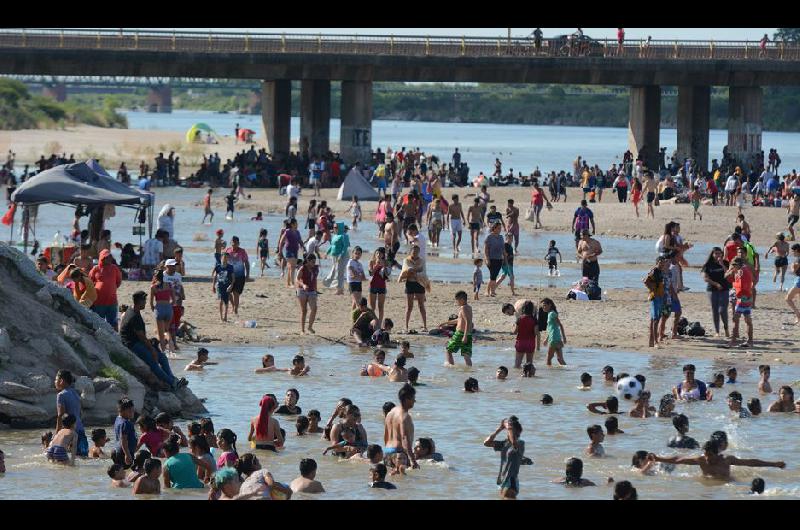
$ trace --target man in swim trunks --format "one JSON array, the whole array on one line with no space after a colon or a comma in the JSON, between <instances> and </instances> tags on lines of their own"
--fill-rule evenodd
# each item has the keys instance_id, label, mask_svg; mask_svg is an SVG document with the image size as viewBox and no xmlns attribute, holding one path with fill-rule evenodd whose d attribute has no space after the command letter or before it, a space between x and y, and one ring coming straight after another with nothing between
<instances>
[{"instance_id":1,"label":"man in swim trunks","mask_svg":"<svg viewBox=\"0 0 800 530\"><path fill-rule=\"evenodd\" d=\"M794 227L800 218L800 192L794 191L792 198L790 199L787 207L788 211L788 230L791 236L790 241L795 241L795 234Z\"/></svg>"},{"instance_id":2,"label":"man in swim trunks","mask_svg":"<svg viewBox=\"0 0 800 530\"><path fill-rule=\"evenodd\" d=\"M479 198L475 198L474 203L468 210L467 219L470 231L472 250L472 254L475 255L479 250L479 237L483 215L483 209Z\"/></svg>"},{"instance_id":3,"label":"man in swim trunks","mask_svg":"<svg viewBox=\"0 0 800 530\"><path fill-rule=\"evenodd\" d=\"M653 204L656 198L657 184L651 172L648 172L645 176L643 184L643 191L646 195L647 206L647 210L646 215L652 216L654 219L654 213Z\"/></svg>"},{"instance_id":4,"label":"man in swim trunks","mask_svg":"<svg viewBox=\"0 0 800 530\"><path fill-rule=\"evenodd\" d=\"M603 253L601 243L591 237L588 229L581 230L581 239L577 247L577 252L582 261L582 270L583 276L595 281L598 281L600 269L597 258Z\"/></svg>"},{"instance_id":5,"label":"man in swim trunks","mask_svg":"<svg viewBox=\"0 0 800 530\"><path fill-rule=\"evenodd\" d=\"M384 227L384 240L387 256L387 263L390 267L395 266L401 268L395 257L400 245L399 239L400 227L393 214L386 212L386 223Z\"/></svg>"},{"instance_id":6,"label":"man in swim trunks","mask_svg":"<svg viewBox=\"0 0 800 530\"><path fill-rule=\"evenodd\" d=\"M512 234L514 238L514 254L518 254L518 250L520 229L518 221L520 212L518 207L514 206L514 199L508 199L508 204L505 215L506 217L506 229L507 233Z\"/></svg>"},{"instance_id":7,"label":"man in swim trunks","mask_svg":"<svg viewBox=\"0 0 800 530\"><path fill-rule=\"evenodd\" d=\"M452 197L452 201L448 207L448 214L450 218L450 224L454 253L457 254L460 252L460 246L462 237L463 225L465 221L462 205L459 201L458 195L454 194Z\"/></svg>"},{"instance_id":8,"label":"man in swim trunks","mask_svg":"<svg viewBox=\"0 0 800 530\"><path fill-rule=\"evenodd\" d=\"M399 407L395 406L386 416L385 421L384 444L384 454L387 459L397 457L393 456L403 454L410 459L413 470L420 468L413 450L414 430L414 424L409 412L414 405L416 391L414 387L407 383L398 391Z\"/></svg>"},{"instance_id":9,"label":"man in swim trunks","mask_svg":"<svg viewBox=\"0 0 800 530\"><path fill-rule=\"evenodd\" d=\"M463 357L467 366L472 366L471 355L472 357L472 335L473 331L472 308L468 303L468 297L465 291L458 291L455 296L455 300L459 307L459 311L457 319L456 330L446 347L446 360L449 365L454 365L453 353L459 351Z\"/></svg>"}]
</instances>

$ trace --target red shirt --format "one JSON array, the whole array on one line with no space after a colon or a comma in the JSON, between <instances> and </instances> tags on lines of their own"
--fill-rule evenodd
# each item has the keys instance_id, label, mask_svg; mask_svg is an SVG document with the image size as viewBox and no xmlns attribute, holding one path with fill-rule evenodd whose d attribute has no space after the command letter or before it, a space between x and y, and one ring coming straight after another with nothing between
<instances>
[{"instance_id":1,"label":"red shirt","mask_svg":"<svg viewBox=\"0 0 800 530\"><path fill-rule=\"evenodd\" d=\"M304 266L300 270L300 278L303 284L307 286L306 292L317 292L317 278L319 271L319 267L315 265L312 269Z\"/></svg>"},{"instance_id":2,"label":"red shirt","mask_svg":"<svg viewBox=\"0 0 800 530\"><path fill-rule=\"evenodd\" d=\"M737 254L737 249L742 246L741 242L738 243L732 240L725 244L725 260L729 262L733 261Z\"/></svg>"},{"instance_id":3,"label":"red shirt","mask_svg":"<svg viewBox=\"0 0 800 530\"><path fill-rule=\"evenodd\" d=\"M747 297L748 298L752 298L753 275L749 267L746 266L741 268L739 272L738 271L734 277L733 286L736 292L736 296L739 298Z\"/></svg>"},{"instance_id":4,"label":"red shirt","mask_svg":"<svg viewBox=\"0 0 800 530\"><path fill-rule=\"evenodd\" d=\"M535 206L542 206L544 202L543 193L543 192L534 188L532 192L532 201Z\"/></svg>"},{"instance_id":5,"label":"red shirt","mask_svg":"<svg viewBox=\"0 0 800 530\"><path fill-rule=\"evenodd\" d=\"M533 316L527 315L523 315L517 322L517 340L522 341L531 341L535 338L535 334L537 327L537 321Z\"/></svg>"},{"instance_id":6,"label":"red shirt","mask_svg":"<svg viewBox=\"0 0 800 530\"><path fill-rule=\"evenodd\" d=\"M619 29L617 34L618 42L621 43L625 40L624 39L625 33L623 29Z\"/></svg>"},{"instance_id":7,"label":"red shirt","mask_svg":"<svg viewBox=\"0 0 800 530\"><path fill-rule=\"evenodd\" d=\"M160 431L157 429L154 431L150 431L141 435L139 439L139 444L145 445L154 458L159 454L163 441L163 437Z\"/></svg>"},{"instance_id":8,"label":"red shirt","mask_svg":"<svg viewBox=\"0 0 800 530\"><path fill-rule=\"evenodd\" d=\"M372 276L370 282L370 288L381 289L386 289L386 280L384 276L383 271L384 267L380 266L376 266L372 271Z\"/></svg>"},{"instance_id":9,"label":"red shirt","mask_svg":"<svg viewBox=\"0 0 800 530\"><path fill-rule=\"evenodd\" d=\"M89 278L94 282L97 293L97 297L95 301L95 305L100 306L113 305L117 304L117 288L121 285L122 277L120 269L115 264L110 264L104 265L100 264L93 267L89 273Z\"/></svg>"}]
</instances>

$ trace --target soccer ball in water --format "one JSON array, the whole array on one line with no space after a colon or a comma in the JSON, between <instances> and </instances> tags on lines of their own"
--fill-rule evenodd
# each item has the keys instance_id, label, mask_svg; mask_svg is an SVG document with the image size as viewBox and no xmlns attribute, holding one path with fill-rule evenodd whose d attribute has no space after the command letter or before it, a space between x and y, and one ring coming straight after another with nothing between
<instances>
[{"instance_id":1,"label":"soccer ball in water","mask_svg":"<svg viewBox=\"0 0 800 530\"><path fill-rule=\"evenodd\" d=\"M617 382L616 388L619 398L631 401L635 401L638 400L643 390L640 382L635 377L625 377Z\"/></svg>"}]
</instances>

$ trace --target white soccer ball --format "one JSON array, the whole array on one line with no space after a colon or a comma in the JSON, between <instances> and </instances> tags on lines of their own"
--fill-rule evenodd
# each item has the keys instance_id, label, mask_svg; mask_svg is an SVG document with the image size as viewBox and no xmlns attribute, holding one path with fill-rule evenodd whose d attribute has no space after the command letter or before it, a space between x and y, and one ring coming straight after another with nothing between
<instances>
[{"instance_id":1,"label":"white soccer ball","mask_svg":"<svg viewBox=\"0 0 800 530\"><path fill-rule=\"evenodd\" d=\"M641 383L634 377L626 377L618 380L616 387L618 397L625 400L632 401L638 400L643 390Z\"/></svg>"}]
</instances>

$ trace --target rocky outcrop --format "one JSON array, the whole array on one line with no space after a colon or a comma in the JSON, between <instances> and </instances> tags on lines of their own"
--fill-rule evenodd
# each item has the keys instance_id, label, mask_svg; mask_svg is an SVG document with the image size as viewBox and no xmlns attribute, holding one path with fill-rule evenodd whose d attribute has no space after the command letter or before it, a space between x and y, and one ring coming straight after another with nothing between
<instances>
[{"instance_id":1,"label":"rocky outcrop","mask_svg":"<svg viewBox=\"0 0 800 530\"><path fill-rule=\"evenodd\" d=\"M150 415L165 410L177 416L191 416L207 412L199 399L187 388L172 392L155 377L147 366L122 344L117 333L102 319L76 302L70 292L48 281L36 271L32 261L16 249L0 243L0 423L18 427L53 426L55 418L55 399L54 376L59 369L69 369L76 377L76 389L81 394L84 424L110 424L116 415L117 402L123 395L133 399L139 411Z\"/></svg>"}]
</instances>

